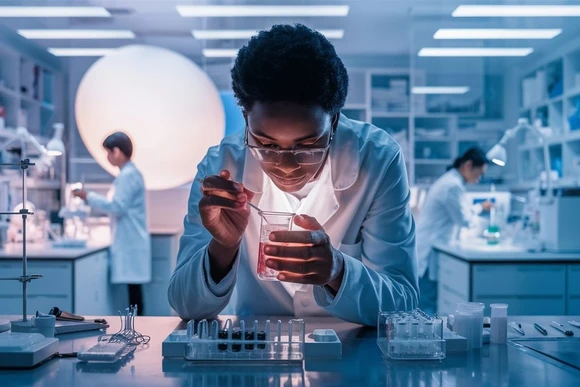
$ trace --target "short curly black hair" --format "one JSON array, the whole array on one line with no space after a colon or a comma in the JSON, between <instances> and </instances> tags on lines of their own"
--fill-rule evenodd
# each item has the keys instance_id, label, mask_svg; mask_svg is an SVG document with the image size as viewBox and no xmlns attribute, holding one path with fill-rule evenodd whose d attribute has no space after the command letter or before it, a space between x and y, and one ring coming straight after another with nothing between
<instances>
[{"instance_id":1,"label":"short curly black hair","mask_svg":"<svg viewBox=\"0 0 580 387\"><path fill-rule=\"evenodd\" d=\"M233 90L240 106L244 111L249 112L255 103L291 102L303 105L317 105L330 114L336 114L344 105L348 89L348 75L344 65L332 45L325 36L301 24L294 25L275 25L268 31L262 31L240 49L231 72Z\"/></svg>"}]
</instances>

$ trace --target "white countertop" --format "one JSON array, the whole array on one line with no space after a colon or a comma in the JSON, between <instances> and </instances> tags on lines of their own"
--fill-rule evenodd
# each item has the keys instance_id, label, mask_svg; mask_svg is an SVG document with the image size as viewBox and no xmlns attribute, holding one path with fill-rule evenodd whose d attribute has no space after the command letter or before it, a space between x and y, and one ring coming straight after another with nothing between
<instances>
[{"instance_id":1,"label":"white countertop","mask_svg":"<svg viewBox=\"0 0 580 387\"><path fill-rule=\"evenodd\" d=\"M525 261L538 262L543 261L552 262L557 261L576 262L580 263L580 253L533 252L527 251L524 247L513 245L509 243L501 243L497 245L487 245L484 240L470 240L458 242L454 244L435 244L434 249L468 262L506 262L515 261L520 262Z\"/></svg>"},{"instance_id":2,"label":"white countertop","mask_svg":"<svg viewBox=\"0 0 580 387\"><path fill-rule=\"evenodd\" d=\"M27 255L29 259L56 259L73 260L84 257L103 250L108 249L110 245L106 243L90 242L86 247L80 248L54 248L51 243L27 243ZM10 243L1 248L0 249L0 259L22 259L22 243Z\"/></svg>"}]
</instances>

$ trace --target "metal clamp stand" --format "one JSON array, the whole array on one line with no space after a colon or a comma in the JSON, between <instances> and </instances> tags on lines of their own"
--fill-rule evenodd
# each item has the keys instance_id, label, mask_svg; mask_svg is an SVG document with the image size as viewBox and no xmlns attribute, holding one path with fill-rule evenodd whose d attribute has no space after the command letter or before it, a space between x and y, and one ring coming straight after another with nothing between
<instances>
[{"instance_id":1,"label":"metal clamp stand","mask_svg":"<svg viewBox=\"0 0 580 387\"><path fill-rule=\"evenodd\" d=\"M36 165L29 160L28 158L17 163L1 163L0 166L18 166L22 171L22 185L23 207L19 212L0 212L0 215L20 215L22 218L22 227L23 237L22 241L23 251L23 269L22 276L9 278L0 278L0 280L15 280L22 283L22 297L23 302L22 319L21 323L27 323L27 285L31 280L42 278L42 275L36 274L28 274L27 261L26 223L28 215L34 215L26 208L27 204L27 186L26 182L27 176L27 171L30 166ZM13 332L14 330L14 324L13 326Z\"/></svg>"}]
</instances>

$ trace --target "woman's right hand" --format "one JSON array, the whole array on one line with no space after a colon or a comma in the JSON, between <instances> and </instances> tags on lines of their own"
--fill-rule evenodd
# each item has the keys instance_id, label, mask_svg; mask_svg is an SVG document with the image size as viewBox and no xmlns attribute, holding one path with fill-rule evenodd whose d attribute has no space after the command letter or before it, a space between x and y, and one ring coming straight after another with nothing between
<instances>
[{"instance_id":1,"label":"woman's right hand","mask_svg":"<svg viewBox=\"0 0 580 387\"><path fill-rule=\"evenodd\" d=\"M231 249L239 247L246 228L248 226L250 214L250 208L246 203L253 198L254 193L248 190L240 183L232 181L229 170L222 170L219 175L208 176L203 181L201 185L202 198L199 203L199 210L202 222L204 226L218 243L224 247Z\"/></svg>"}]
</instances>

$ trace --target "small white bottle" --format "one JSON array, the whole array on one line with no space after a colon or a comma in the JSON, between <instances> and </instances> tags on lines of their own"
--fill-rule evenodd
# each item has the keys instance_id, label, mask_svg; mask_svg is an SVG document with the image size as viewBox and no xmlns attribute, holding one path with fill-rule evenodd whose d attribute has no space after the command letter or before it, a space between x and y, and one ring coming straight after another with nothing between
<instances>
[{"instance_id":1,"label":"small white bottle","mask_svg":"<svg viewBox=\"0 0 580 387\"><path fill-rule=\"evenodd\" d=\"M507 331L508 323L507 316L508 304L490 304L491 312L491 325L490 342L493 344L507 344Z\"/></svg>"}]
</instances>

